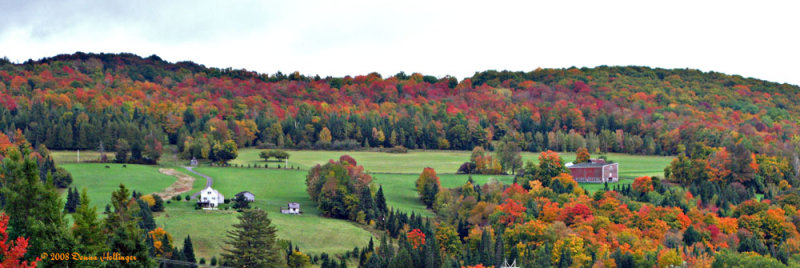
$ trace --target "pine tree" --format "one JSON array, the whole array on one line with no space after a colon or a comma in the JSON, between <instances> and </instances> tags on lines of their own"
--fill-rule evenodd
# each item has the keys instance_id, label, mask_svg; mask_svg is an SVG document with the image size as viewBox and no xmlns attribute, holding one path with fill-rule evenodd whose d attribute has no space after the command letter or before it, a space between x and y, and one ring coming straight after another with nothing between
<instances>
[{"instance_id":1,"label":"pine tree","mask_svg":"<svg viewBox=\"0 0 800 268\"><path fill-rule=\"evenodd\" d=\"M164 209L164 202L160 195L157 194L153 194L153 195L155 202L154 206L152 208L152 212L162 212Z\"/></svg>"},{"instance_id":2,"label":"pine tree","mask_svg":"<svg viewBox=\"0 0 800 268\"><path fill-rule=\"evenodd\" d=\"M494 262L492 253L493 253L491 246L491 238L489 234L488 230L484 229L482 233L481 240L479 245L480 255L480 263L489 264Z\"/></svg>"},{"instance_id":3,"label":"pine tree","mask_svg":"<svg viewBox=\"0 0 800 268\"><path fill-rule=\"evenodd\" d=\"M271 221L268 216L266 211L255 209L253 210L245 210L238 216L240 223L234 225L234 230L228 231L226 244L230 247L225 249L223 256L227 262L230 262L231 266L242 267L280 267L284 265L284 261L280 256L279 250L276 240L276 228L271 225Z\"/></svg>"},{"instance_id":4,"label":"pine tree","mask_svg":"<svg viewBox=\"0 0 800 268\"><path fill-rule=\"evenodd\" d=\"M77 195L76 197L77 191L76 189L74 192L72 187L71 187L67 189L67 200L65 204L64 211L66 213L74 213L77 207L77 203L79 202L79 199L76 203Z\"/></svg>"},{"instance_id":5,"label":"pine tree","mask_svg":"<svg viewBox=\"0 0 800 268\"><path fill-rule=\"evenodd\" d=\"M108 245L111 252L117 252L123 256L136 256L137 262L114 261L110 264L117 267L151 267L153 264L149 256L149 251L145 241L145 236L143 231L139 228L137 216L139 205L130 198L128 190L123 184L120 184L119 190L112 192L111 203L113 207L113 211L107 217L104 224L105 232L110 234Z\"/></svg>"},{"instance_id":6,"label":"pine tree","mask_svg":"<svg viewBox=\"0 0 800 268\"><path fill-rule=\"evenodd\" d=\"M155 222L148 204L144 201L140 199L135 199L139 207L139 211L138 215L139 221L138 223L140 228L145 231L150 231L156 228Z\"/></svg>"},{"instance_id":7,"label":"pine tree","mask_svg":"<svg viewBox=\"0 0 800 268\"><path fill-rule=\"evenodd\" d=\"M24 259L32 260L44 252L72 252L74 242L67 229L66 221L62 213L64 206L59 195L56 191L51 174L47 174L47 180L44 184L40 178L38 166L36 158L30 155L29 149L25 149L25 157L17 148L12 146L8 150L5 157L2 161L3 168L1 172L3 176L1 180L3 186L0 190L5 200L4 210L9 217L9 239L15 239L19 237L27 237L29 245ZM53 261L45 260L38 264L46 267L54 265ZM59 261L59 264L72 265L72 262Z\"/></svg>"},{"instance_id":8,"label":"pine tree","mask_svg":"<svg viewBox=\"0 0 800 268\"><path fill-rule=\"evenodd\" d=\"M369 187L362 187L362 190L359 197L359 204L361 211L363 211L368 214L366 215L374 214L375 204L375 203L372 197ZM368 220L370 219L372 218L368 218Z\"/></svg>"},{"instance_id":9,"label":"pine tree","mask_svg":"<svg viewBox=\"0 0 800 268\"><path fill-rule=\"evenodd\" d=\"M399 252L397 256L391 260L388 266L390 268L399 268L414 267L412 259L410 253L404 248L402 248Z\"/></svg>"},{"instance_id":10,"label":"pine tree","mask_svg":"<svg viewBox=\"0 0 800 268\"><path fill-rule=\"evenodd\" d=\"M72 232L76 242L76 251L82 255L89 256L95 256L104 251L106 247L106 242L107 238L102 231L100 221L97 216L97 209L95 206L89 207L90 201L87 193L87 189L84 187L80 195L81 205L77 208L76 212L73 216L74 220L74 226Z\"/></svg>"},{"instance_id":11,"label":"pine tree","mask_svg":"<svg viewBox=\"0 0 800 268\"><path fill-rule=\"evenodd\" d=\"M504 262L505 258L504 246L502 238L502 234L500 231L496 236L495 253L495 257L494 255L496 267L498 267L502 266L503 262Z\"/></svg>"},{"instance_id":12,"label":"pine tree","mask_svg":"<svg viewBox=\"0 0 800 268\"><path fill-rule=\"evenodd\" d=\"M376 207L382 214L386 214L388 212L388 208L387 206L385 197L383 193L382 186L380 186L378 191L377 191L375 199Z\"/></svg>"},{"instance_id":13,"label":"pine tree","mask_svg":"<svg viewBox=\"0 0 800 268\"><path fill-rule=\"evenodd\" d=\"M183 257L184 255L186 261L194 263L196 262L196 258L194 253L193 246L192 242L189 235L188 234L184 241L183 250Z\"/></svg>"}]
</instances>

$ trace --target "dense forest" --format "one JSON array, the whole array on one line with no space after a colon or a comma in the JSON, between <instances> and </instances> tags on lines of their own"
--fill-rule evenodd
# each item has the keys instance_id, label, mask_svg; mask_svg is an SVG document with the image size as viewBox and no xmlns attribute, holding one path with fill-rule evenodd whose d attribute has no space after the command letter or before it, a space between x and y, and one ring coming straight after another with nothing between
<instances>
[{"instance_id":1,"label":"dense forest","mask_svg":"<svg viewBox=\"0 0 800 268\"><path fill-rule=\"evenodd\" d=\"M314 77L293 73L261 74L245 70L209 68L190 62L169 63L154 55L146 58L130 54L97 54L75 53L16 64L4 59L0 63L0 126L9 136L18 128L35 147L42 143L50 149L115 149L122 144L136 161L147 162L160 155L161 145L176 144L184 157L213 158L213 147L231 139L239 146L334 149L355 149L367 147L470 150L476 146L493 149L493 142L507 136L531 151L573 151L584 146L591 152L676 155L698 141L712 147L725 147L741 141L747 150L774 155L784 151L798 131L800 92L797 86L690 69L656 69L644 67L610 67L554 69L539 69L530 72L486 71L460 81L455 78L401 73L386 78L376 73L351 77Z\"/></svg>"}]
</instances>

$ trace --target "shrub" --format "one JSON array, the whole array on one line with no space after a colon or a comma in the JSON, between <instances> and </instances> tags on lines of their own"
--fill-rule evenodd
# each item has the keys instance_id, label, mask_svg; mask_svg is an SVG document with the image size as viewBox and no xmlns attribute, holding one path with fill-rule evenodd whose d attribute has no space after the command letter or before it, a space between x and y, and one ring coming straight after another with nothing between
<instances>
[{"instance_id":1,"label":"shrub","mask_svg":"<svg viewBox=\"0 0 800 268\"><path fill-rule=\"evenodd\" d=\"M394 147L383 150L388 153L407 153L408 151L408 149L402 146L394 146Z\"/></svg>"}]
</instances>

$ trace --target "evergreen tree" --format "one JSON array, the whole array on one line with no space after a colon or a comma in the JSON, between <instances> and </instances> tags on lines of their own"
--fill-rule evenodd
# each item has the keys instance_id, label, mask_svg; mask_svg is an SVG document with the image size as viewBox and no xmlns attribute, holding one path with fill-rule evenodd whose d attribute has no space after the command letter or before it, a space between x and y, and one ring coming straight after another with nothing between
<instances>
[{"instance_id":1,"label":"evergreen tree","mask_svg":"<svg viewBox=\"0 0 800 268\"><path fill-rule=\"evenodd\" d=\"M685 245L690 246L694 244L696 242L700 242L701 240L701 236L699 232L692 226L690 225L684 233L683 238Z\"/></svg>"},{"instance_id":2,"label":"evergreen tree","mask_svg":"<svg viewBox=\"0 0 800 268\"><path fill-rule=\"evenodd\" d=\"M414 262L413 264L412 258L410 254L406 249L407 248L401 248L397 256L390 261L388 267L391 268L401 268L414 267Z\"/></svg>"},{"instance_id":3,"label":"evergreen tree","mask_svg":"<svg viewBox=\"0 0 800 268\"><path fill-rule=\"evenodd\" d=\"M380 186L378 191L377 191L375 199L376 207L382 214L386 214L388 212L388 208L387 206L385 197L383 193L382 186Z\"/></svg>"},{"instance_id":4,"label":"evergreen tree","mask_svg":"<svg viewBox=\"0 0 800 268\"><path fill-rule=\"evenodd\" d=\"M74 226L72 230L72 234L76 241L76 252L86 256L96 256L101 252L105 251L107 238L103 232L102 233L101 223L97 216L97 209L95 206L89 207L90 201L87 193L87 189L84 187L81 192L81 205L77 208L76 212L73 216L74 220Z\"/></svg>"},{"instance_id":5,"label":"evergreen tree","mask_svg":"<svg viewBox=\"0 0 800 268\"><path fill-rule=\"evenodd\" d=\"M64 205L53 184L52 176L48 175L45 184L41 181L36 158L30 155L29 149L25 149L25 157L17 148L12 146L8 150L5 157L2 161L2 174L2 195L5 199L4 211L10 217L9 224L9 239L15 239L19 237L25 237L29 239L29 246L24 258L31 261L42 253L59 252L73 252L74 242L67 229L66 221L62 213ZM55 264L49 260L43 260L40 264L46 267ZM71 262L59 261L59 264L71 264Z\"/></svg>"},{"instance_id":6,"label":"evergreen tree","mask_svg":"<svg viewBox=\"0 0 800 268\"><path fill-rule=\"evenodd\" d=\"M135 199L139 207L139 211L138 215L139 221L138 223L140 228L145 231L150 231L156 228L155 222L148 204L144 201L140 199Z\"/></svg>"},{"instance_id":7,"label":"evergreen tree","mask_svg":"<svg viewBox=\"0 0 800 268\"><path fill-rule=\"evenodd\" d=\"M226 244L230 247L225 249L223 256L232 266L241 267L282 267L284 262L280 255L278 246L276 240L276 228L272 225L266 211L255 209L250 210L244 210L238 217L240 222L234 225L234 230L228 231Z\"/></svg>"},{"instance_id":8,"label":"evergreen tree","mask_svg":"<svg viewBox=\"0 0 800 268\"><path fill-rule=\"evenodd\" d=\"M374 216L375 203L372 197L369 187L362 187L362 189L359 198L359 204L361 211L364 211L367 215L371 215ZM371 219L371 216L366 219Z\"/></svg>"},{"instance_id":9,"label":"evergreen tree","mask_svg":"<svg viewBox=\"0 0 800 268\"><path fill-rule=\"evenodd\" d=\"M194 263L196 262L196 258L194 253L193 246L192 242L189 235L188 234L184 241L183 250L183 255L186 261ZM197 266L192 266L195 267Z\"/></svg>"},{"instance_id":10,"label":"evergreen tree","mask_svg":"<svg viewBox=\"0 0 800 268\"><path fill-rule=\"evenodd\" d=\"M160 212L164 211L164 202L160 195L156 194L153 194L153 199L154 197L155 202L154 206L152 208L152 212Z\"/></svg>"},{"instance_id":11,"label":"evergreen tree","mask_svg":"<svg viewBox=\"0 0 800 268\"><path fill-rule=\"evenodd\" d=\"M505 258L504 246L502 238L502 232L498 232L496 236L495 253L494 257L495 261L495 267L499 267L502 266L503 262L504 262Z\"/></svg>"},{"instance_id":12,"label":"evergreen tree","mask_svg":"<svg viewBox=\"0 0 800 268\"><path fill-rule=\"evenodd\" d=\"M236 196L235 201L233 207L235 209L248 209L250 208L250 204L247 200L244 194L242 194Z\"/></svg>"},{"instance_id":13,"label":"evergreen tree","mask_svg":"<svg viewBox=\"0 0 800 268\"><path fill-rule=\"evenodd\" d=\"M69 187L67 191L67 200L64 208L64 212L67 213L73 213L77 210L76 209L80 202L79 197L78 195L77 197L77 191L75 188L74 192L72 187Z\"/></svg>"},{"instance_id":14,"label":"evergreen tree","mask_svg":"<svg viewBox=\"0 0 800 268\"><path fill-rule=\"evenodd\" d=\"M118 267L151 267L153 263L150 258L148 247L145 243L145 236L143 230L139 228L137 215L139 214L139 205L130 198L128 189L120 183L119 190L112 192L111 203L113 207L113 211L107 217L104 224L105 232L110 234L108 245L111 252L118 253L123 256L136 256L137 262L113 261L111 265Z\"/></svg>"},{"instance_id":15,"label":"evergreen tree","mask_svg":"<svg viewBox=\"0 0 800 268\"><path fill-rule=\"evenodd\" d=\"M488 230L483 230L479 246L480 256L480 263L489 264L493 263L494 261L493 251L491 247L492 246L490 234L489 234Z\"/></svg>"}]
</instances>

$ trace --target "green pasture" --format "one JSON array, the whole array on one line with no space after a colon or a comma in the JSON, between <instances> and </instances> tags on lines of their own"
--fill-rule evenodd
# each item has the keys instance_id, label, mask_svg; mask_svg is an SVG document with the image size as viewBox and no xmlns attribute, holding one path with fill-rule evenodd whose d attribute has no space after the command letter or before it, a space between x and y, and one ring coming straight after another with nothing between
<instances>
[{"instance_id":1,"label":"green pasture","mask_svg":"<svg viewBox=\"0 0 800 268\"><path fill-rule=\"evenodd\" d=\"M298 166L302 169L307 169L317 164L323 164L331 159L337 159L344 154L352 156L370 173L392 173L419 174L426 167L433 167L439 174L455 173L461 164L469 160L471 151L440 151L432 150L426 151L414 150L407 153L399 154L365 151L287 151L290 155L288 162L290 166ZM640 176L663 176L663 169L669 164L673 157L669 156L650 156L609 153L604 155L611 161L619 162L620 176L624 178L634 178ZM239 150L239 157L231 162L232 164L247 165L257 165L262 166L266 164L272 167L285 166L284 162L266 162L259 158L260 149L247 148ZM539 153L522 152L523 162L532 161L537 164ZM560 153L563 160L569 162L575 160L575 153ZM594 158L600 155L593 155Z\"/></svg>"},{"instance_id":2,"label":"green pasture","mask_svg":"<svg viewBox=\"0 0 800 268\"><path fill-rule=\"evenodd\" d=\"M199 172L211 176L214 180L213 188L218 190L227 198L234 198L236 193L247 190L254 194L256 201L250 205L266 210L273 224L278 230L278 238L290 240L304 252L312 254L328 253L337 254L350 250L357 246L362 247L367 243L371 235L369 232L348 221L322 217L314 204L309 198L305 190L305 179L306 171L289 170L233 168L219 168L206 167L195 169ZM209 258L222 253L222 246L226 233L234 223L238 222L235 211L231 210L206 211L193 209L193 202L183 202L168 204L166 212L156 218L157 224L163 227L174 236L182 238L191 235L198 256ZM284 215L279 212L281 207L286 207L289 202L301 203L302 215Z\"/></svg>"}]
</instances>

